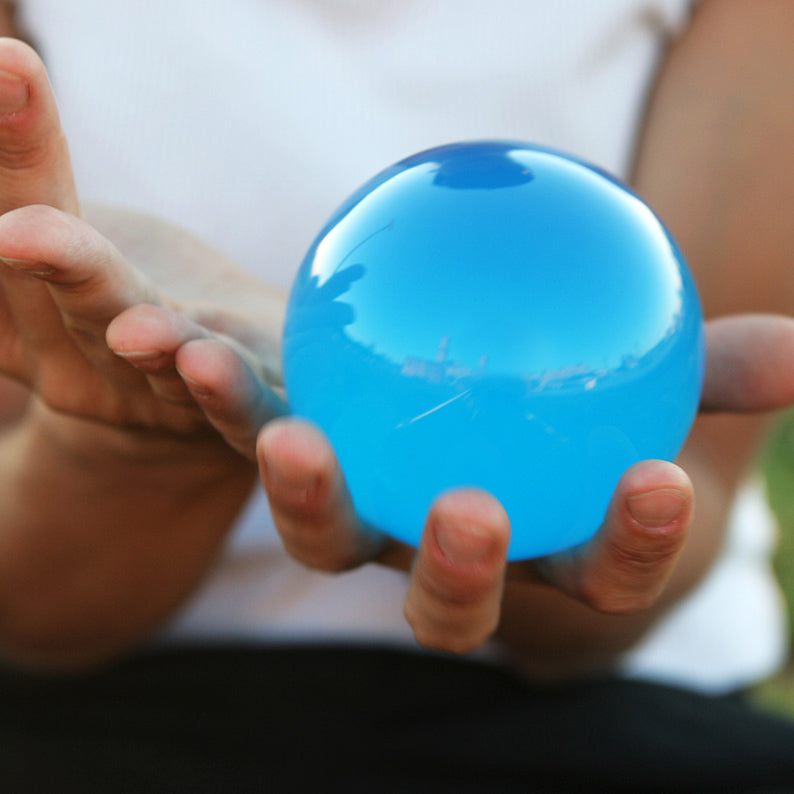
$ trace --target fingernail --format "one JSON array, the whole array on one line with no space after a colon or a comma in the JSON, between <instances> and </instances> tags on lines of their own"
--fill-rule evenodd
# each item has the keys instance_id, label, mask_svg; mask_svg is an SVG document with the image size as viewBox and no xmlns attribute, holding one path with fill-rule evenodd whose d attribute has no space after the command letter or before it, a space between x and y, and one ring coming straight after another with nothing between
<instances>
[{"instance_id":1,"label":"fingernail","mask_svg":"<svg viewBox=\"0 0 794 794\"><path fill-rule=\"evenodd\" d=\"M0 257L0 261L10 269L34 276L47 277L52 275L57 271L52 267L41 262L4 257Z\"/></svg>"},{"instance_id":2,"label":"fingernail","mask_svg":"<svg viewBox=\"0 0 794 794\"><path fill-rule=\"evenodd\" d=\"M478 564L486 561L493 552L495 545L494 539L489 535L472 526L462 526L458 523L451 523L444 521L437 521L434 528L435 540L445 557L452 563L456 565L466 566Z\"/></svg>"},{"instance_id":3,"label":"fingernail","mask_svg":"<svg viewBox=\"0 0 794 794\"><path fill-rule=\"evenodd\" d=\"M160 350L143 350L139 351L129 350L114 350L115 354L120 357L135 362L143 362L153 360L164 355Z\"/></svg>"},{"instance_id":4,"label":"fingernail","mask_svg":"<svg viewBox=\"0 0 794 794\"><path fill-rule=\"evenodd\" d=\"M8 72L0 71L0 115L10 115L22 109L27 105L29 98L29 86L26 80Z\"/></svg>"},{"instance_id":5,"label":"fingernail","mask_svg":"<svg viewBox=\"0 0 794 794\"><path fill-rule=\"evenodd\" d=\"M28 260L0 256L0 261L9 267L15 269L26 269L32 266L34 263Z\"/></svg>"},{"instance_id":6,"label":"fingernail","mask_svg":"<svg viewBox=\"0 0 794 794\"><path fill-rule=\"evenodd\" d=\"M156 350L141 350L137 351L127 350L122 351L116 350L113 352L121 359L126 361L133 366L148 374L160 374L170 369L172 365L172 357L162 351Z\"/></svg>"},{"instance_id":7,"label":"fingernail","mask_svg":"<svg viewBox=\"0 0 794 794\"><path fill-rule=\"evenodd\" d=\"M628 511L633 519L642 525L651 528L658 528L668 525L680 516L686 503L686 497L682 492L676 489L659 489L627 498Z\"/></svg>"}]
</instances>

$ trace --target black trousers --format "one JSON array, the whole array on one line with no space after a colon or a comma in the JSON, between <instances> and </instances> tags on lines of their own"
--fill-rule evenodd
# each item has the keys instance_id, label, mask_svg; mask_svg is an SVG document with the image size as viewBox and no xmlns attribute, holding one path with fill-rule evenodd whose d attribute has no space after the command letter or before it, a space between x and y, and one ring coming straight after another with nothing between
<instances>
[{"instance_id":1,"label":"black trousers","mask_svg":"<svg viewBox=\"0 0 794 794\"><path fill-rule=\"evenodd\" d=\"M452 659L384 650L280 648L275 650L218 648L153 654L135 658L100 673L64 679L41 679L7 671L0 673L0 789L4 794L166 792L412 792L698 792L794 792L794 724L755 710L738 697L712 698L657 685L608 679L554 689L534 689L506 671Z\"/></svg>"}]
</instances>

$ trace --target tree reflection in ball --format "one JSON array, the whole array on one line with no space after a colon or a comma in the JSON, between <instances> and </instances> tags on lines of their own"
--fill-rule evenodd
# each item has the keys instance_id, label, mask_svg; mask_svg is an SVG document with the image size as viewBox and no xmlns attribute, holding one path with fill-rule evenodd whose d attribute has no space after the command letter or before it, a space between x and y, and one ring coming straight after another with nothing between
<instances>
[{"instance_id":1,"label":"tree reflection in ball","mask_svg":"<svg viewBox=\"0 0 794 794\"><path fill-rule=\"evenodd\" d=\"M686 438L698 406L704 361L702 318L695 286L674 241L647 205L614 178L574 158L541 147L502 141L453 144L429 150L397 163L369 181L340 207L315 240L297 274L290 297L283 339L284 377L291 411L316 423L327 434L339 458L361 518L397 538L416 546L431 502L445 489L469 485L485 489L501 500L512 522L511 560L545 555L586 541L599 527L618 479L629 465L646 458L674 459Z\"/></svg>"}]
</instances>

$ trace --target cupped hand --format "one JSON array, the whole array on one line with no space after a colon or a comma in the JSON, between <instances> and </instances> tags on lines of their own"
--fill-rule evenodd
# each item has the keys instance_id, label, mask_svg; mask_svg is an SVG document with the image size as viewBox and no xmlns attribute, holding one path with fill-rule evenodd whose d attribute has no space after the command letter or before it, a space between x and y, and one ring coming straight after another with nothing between
<instances>
[{"instance_id":1,"label":"cupped hand","mask_svg":"<svg viewBox=\"0 0 794 794\"><path fill-rule=\"evenodd\" d=\"M415 551L360 522L332 448L318 428L297 419L284 418L268 423L268 411L259 402L264 385L237 352L219 340L202 339L199 326L187 324L164 335L157 330L170 321L168 309L155 309L149 318L142 309L133 309L118 318L110 329L119 341L134 332L145 337L150 347L166 350L210 420L237 448L258 459L262 482L286 550L305 566L324 571L344 571L374 560L410 572L404 611L418 640L429 647L461 652L476 648L492 635L499 623L506 583L524 582L549 585L574 601L608 615L629 615L647 610L659 600L684 548L693 518L694 493L691 480L679 465L663 461L644 461L628 469L618 484L602 527L588 544L544 559L506 564L510 527L506 513L492 495L472 489L442 494L429 511L420 547ZM794 403L794 320L772 315L745 315L720 319L707 324L708 361L701 407L702 412L757 412L779 408Z\"/></svg>"},{"instance_id":2,"label":"cupped hand","mask_svg":"<svg viewBox=\"0 0 794 794\"><path fill-rule=\"evenodd\" d=\"M81 219L67 145L44 66L32 49L17 40L0 40L0 144L0 307L0 373L25 385L51 416L85 418L95 425L179 435L201 435L217 441L217 435L168 360L149 350L129 346L114 356L106 343L106 331L111 319L130 306L168 307L174 317L199 319L204 336L244 340L237 350L250 361L261 381L278 386L278 340L283 297L247 276L206 245L156 219L119 209L95 208ZM271 416L281 410L277 395L268 391ZM256 322L240 322L247 312L256 312ZM248 327L257 329L256 340L246 335Z\"/></svg>"},{"instance_id":3,"label":"cupped hand","mask_svg":"<svg viewBox=\"0 0 794 794\"><path fill-rule=\"evenodd\" d=\"M256 468L217 432L175 368L172 355L144 346L133 333L112 350L107 343L110 320L129 307L164 312L177 329L188 324L212 345L222 339L257 382L256 406L267 419L283 410L279 394L279 339L284 297L247 276L205 244L161 221L125 210L95 207L81 217L66 143L44 66L31 48L17 40L0 41L0 425L0 477L4 484L0 506L0 656L6 661L39 669L75 669L116 658L158 627L193 592L214 560L256 482Z\"/></svg>"},{"instance_id":4,"label":"cupped hand","mask_svg":"<svg viewBox=\"0 0 794 794\"><path fill-rule=\"evenodd\" d=\"M620 615L648 607L661 591L681 551L691 519L693 498L690 480L678 466L661 461L646 461L631 468L621 479L604 523L591 544L541 560L507 564L506 557L510 536L510 520L499 502L487 492L471 489L453 490L440 495L430 509L419 548L415 551L359 522L331 446L320 431L303 421L283 419L268 424L259 435L258 454L262 481L269 498L273 515L288 553L308 566L325 571L341 571L375 560L410 571L405 613L418 641L427 647L456 652L473 651L493 634L499 622L505 580L547 583L598 610Z\"/></svg>"},{"instance_id":5,"label":"cupped hand","mask_svg":"<svg viewBox=\"0 0 794 794\"><path fill-rule=\"evenodd\" d=\"M258 386L251 370L233 349L220 342L200 339L188 328L183 345L171 335L162 347L172 350L186 381L216 426L226 428L234 443L257 437L255 454L276 525L288 554L308 567L327 572L341 572L375 561L410 573L404 611L418 641L428 647L456 652L473 651L492 635L499 623L505 580L550 584L573 598L605 613L624 614L648 607L662 591L685 541L692 517L693 495L690 480L679 466L662 461L645 461L631 468L621 479L602 528L588 546L537 561L506 563L511 523L500 503L488 493L468 488L440 494L428 514L420 546L416 551L360 521L332 447L319 429L304 421L285 417L266 423L266 412L253 409ZM123 314L111 329L121 337L135 329L150 334L151 345L164 317L148 325L141 309Z\"/></svg>"}]
</instances>

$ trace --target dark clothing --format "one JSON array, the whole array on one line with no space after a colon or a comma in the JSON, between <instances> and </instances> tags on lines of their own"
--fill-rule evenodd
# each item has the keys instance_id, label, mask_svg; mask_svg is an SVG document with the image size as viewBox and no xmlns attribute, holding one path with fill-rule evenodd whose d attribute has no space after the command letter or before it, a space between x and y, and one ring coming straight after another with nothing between
<instances>
[{"instance_id":1,"label":"dark clothing","mask_svg":"<svg viewBox=\"0 0 794 794\"><path fill-rule=\"evenodd\" d=\"M41 679L7 671L0 674L0 787L5 794L165 792L366 792L370 794L442 792L666 792L794 792L794 724L753 709L738 697L713 698L658 685L607 679L554 689L532 687L505 670L449 658L396 651L331 648L225 649L162 652L134 658L104 672L65 679Z\"/></svg>"}]
</instances>

